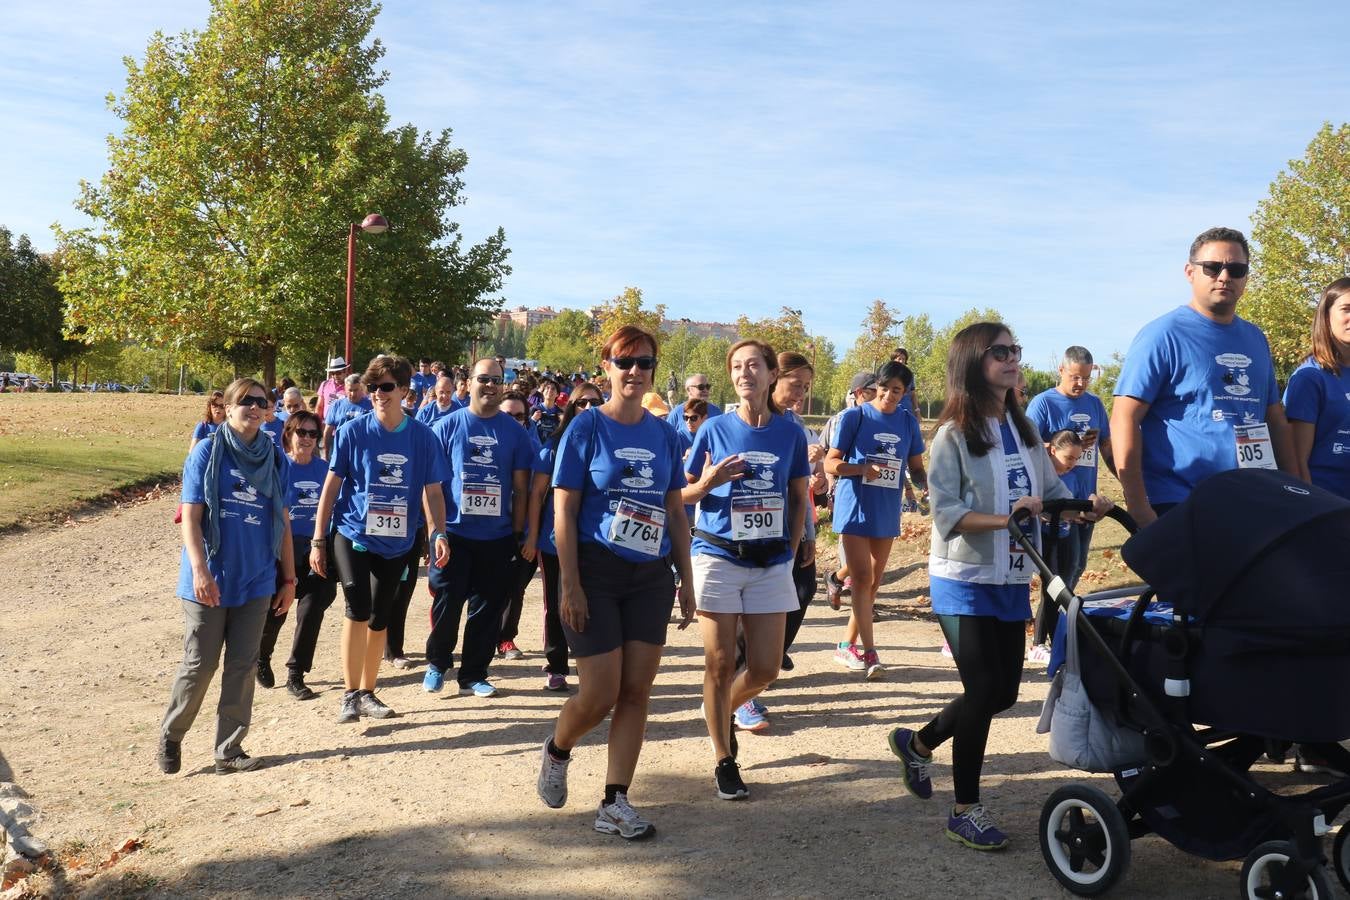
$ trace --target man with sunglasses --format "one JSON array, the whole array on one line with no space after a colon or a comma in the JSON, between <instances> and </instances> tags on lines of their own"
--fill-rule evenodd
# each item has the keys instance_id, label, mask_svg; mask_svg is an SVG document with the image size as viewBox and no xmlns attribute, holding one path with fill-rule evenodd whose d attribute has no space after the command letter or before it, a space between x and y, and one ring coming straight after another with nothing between
<instances>
[{"instance_id":1,"label":"man with sunglasses","mask_svg":"<svg viewBox=\"0 0 1350 900\"><path fill-rule=\"evenodd\" d=\"M528 430L501 409L504 374L502 366L493 358L478 359L470 375L470 404L437 421L432 430L448 459L452 477L443 483L451 554L447 565L428 574L432 594L431 629L426 648L428 667L422 687L429 693L441 692L458 637L460 618L467 604L468 614L458 676L460 691L485 699L497 693L488 680L488 669L495 651L515 557L523 540L527 483L534 453Z\"/></svg>"},{"instance_id":2,"label":"man with sunglasses","mask_svg":"<svg viewBox=\"0 0 1350 900\"><path fill-rule=\"evenodd\" d=\"M1292 444L1267 340L1259 328L1236 315L1236 306L1245 289L1249 272L1249 249L1244 235L1233 228L1211 228L1194 239L1184 271L1193 291L1190 302L1147 324L1133 340L1117 382L1110 426L1116 464L1128 510L1142 527L1184 499L1198 482L1218 472L1240 467L1281 468L1293 472Z\"/></svg>"},{"instance_id":3,"label":"man with sunglasses","mask_svg":"<svg viewBox=\"0 0 1350 900\"><path fill-rule=\"evenodd\" d=\"M692 444L693 435L684 418L685 407L689 401L698 400L707 401L707 419L722 414L723 410L716 404L709 401L711 386L709 378L706 374L692 373L685 379L686 400L673 407L668 415L667 420L685 440L687 444Z\"/></svg>"}]
</instances>

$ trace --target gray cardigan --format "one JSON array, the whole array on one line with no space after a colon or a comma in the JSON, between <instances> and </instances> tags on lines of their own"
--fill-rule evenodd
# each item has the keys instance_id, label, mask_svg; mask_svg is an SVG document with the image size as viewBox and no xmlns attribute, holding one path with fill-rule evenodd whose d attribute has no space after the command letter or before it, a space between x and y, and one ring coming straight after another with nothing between
<instances>
[{"instance_id":1,"label":"gray cardigan","mask_svg":"<svg viewBox=\"0 0 1350 900\"><path fill-rule=\"evenodd\" d=\"M967 512L999 514L1006 510L1007 490L1003 466L1004 455L999 441L984 457L972 456L963 434L949 421L940 427L933 439L928 474L933 520L929 565L931 575L979 583L1006 584L1009 535L1005 530L964 534L955 533L955 526ZM1014 427L1013 431L1031 479L1031 494L1047 499L1069 498L1073 495L1056 473L1048 453L1039 441L1028 448ZM989 419L989 427L998 435L997 420ZM1039 528L1031 530L1039 541Z\"/></svg>"}]
</instances>

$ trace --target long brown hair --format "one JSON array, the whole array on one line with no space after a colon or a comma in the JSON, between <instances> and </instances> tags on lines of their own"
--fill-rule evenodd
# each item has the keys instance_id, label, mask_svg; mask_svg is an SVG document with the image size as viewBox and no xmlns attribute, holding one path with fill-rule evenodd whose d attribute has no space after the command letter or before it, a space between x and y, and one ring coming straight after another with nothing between
<instances>
[{"instance_id":1,"label":"long brown hair","mask_svg":"<svg viewBox=\"0 0 1350 900\"><path fill-rule=\"evenodd\" d=\"M730 377L733 357L741 349L745 347L755 347L762 357L771 375L766 398L768 410L773 414L778 414L782 412L773 399L774 386L779 376L778 356L771 345L765 342L753 339L746 339L734 343L727 352L725 366L727 372Z\"/></svg>"},{"instance_id":2,"label":"long brown hair","mask_svg":"<svg viewBox=\"0 0 1350 900\"><path fill-rule=\"evenodd\" d=\"M1317 307L1313 322L1311 336L1311 355L1320 367L1339 376L1341 372L1340 357L1340 347L1344 345L1331 333L1329 321L1331 306L1350 290L1350 277L1344 277L1332 282L1324 291Z\"/></svg>"},{"instance_id":3,"label":"long brown hair","mask_svg":"<svg viewBox=\"0 0 1350 900\"><path fill-rule=\"evenodd\" d=\"M584 392L594 394L597 399L603 401L603 393L598 387L587 382L580 382L572 391L564 408L560 423L549 439L555 446L559 444L562 436L569 425L579 413L577 403L578 395Z\"/></svg>"},{"instance_id":4,"label":"long brown hair","mask_svg":"<svg viewBox=\"0 0 1350 900\"><path fill-rule=\"evenodd\" d=\"M993 446L996 435L989 434L986 420L998 412L992 398L990 387L983 373L984 354L1000 334L1012 332L1005 324L994 322L979 322L962 329L952 340L947 360L947 394L945 404L938 421L938 427L949 420L960 430L973 456L985 456ZM1006 391L1004 406L1024 444L1031 447L1040 443L1039 434L1016 400L1015 389Z\"/></svg>"},{"instance_id":5,"label":"long brown hair","mask_svg":"<svg viewBox=\"0 0 1350 900\"><path fill-rule=\"evenodd\" d=\"M212 390L207 396L206 403L203 415L203 423L210 425L215 425L212 412L212 407L215 402L221 402L223 412L224 399L224 395L222 391L218 390Z\"/></svg>"}]
</instances>

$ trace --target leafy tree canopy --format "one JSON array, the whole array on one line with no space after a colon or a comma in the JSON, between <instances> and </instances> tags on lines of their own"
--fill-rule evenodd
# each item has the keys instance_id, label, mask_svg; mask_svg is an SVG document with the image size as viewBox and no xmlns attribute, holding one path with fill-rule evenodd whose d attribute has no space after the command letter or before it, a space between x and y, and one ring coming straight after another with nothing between
<instances>
[{"instance_id":1,"label":"leafy tree canopy","mask_svg":"<svg viewBox=\"0 0 1350 900\"><path fill-rule=\"evenodd\" d=\"M530 329L526 338L526 356L538 360L541 366L556 371L573 371L579 367L588 371L593 370L596 364L596 352L591 341L592 323L590 316L580 310L566 309L554 318Z\"/></svg>"},{"instance_id":2,"label":"leafy tree canopy","mask_svg":"<svg viewBox=\"0 0 1350 900\"><path fill-rule=\"evenodd\" d=\"M596 317L596 327L590 337L597 357L607 338L622 326L634 325L654 335L660 335L665 317L666 306L659 304L652 310L644 309L641 289L634 287L626 287L623 292L599 308Z\"/></svg>"}]
</instances>

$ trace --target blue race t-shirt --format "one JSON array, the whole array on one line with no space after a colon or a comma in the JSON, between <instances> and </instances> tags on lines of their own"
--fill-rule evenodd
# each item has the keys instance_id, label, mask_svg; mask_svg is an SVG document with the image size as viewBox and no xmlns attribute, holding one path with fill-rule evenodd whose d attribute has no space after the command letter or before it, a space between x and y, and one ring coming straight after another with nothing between
<instances>
[{"instance_id":1,"label":"blue race t-shirt","mask_svg":"<svg viewBox=\"0 0 1350 900\"><path fill-rule=\"evenodd\" d=\"M423 374L416 371L411 377L410 388L414 398L416 407L420 407L427 392L433 389L438 376L434 373Z\"/></svg>"},{"instance_id":2,"label":"blue race t-shirt","mask_svg":"<svg viewBox=\"0 0 1350 900\"><path fill-rule=\"evenodd\" d=\"M389 432L374 414L360 416L337 429L328 468L343 480L333 515L337 530L349 540L388 560L407 554L414 543L425 486L444 482L448 477L445 460L429 428L406 415L398 428Z\"/></svg>"},{"instance_id":3,"label":"blue race t-shirt","mask_svg":"<svg viewBox=\"0 0 1350 900\"><path fill-rule=\"evenodd\" d=\"M436 422L455 411L458 407L452 399L449 405L443 409L434 400L418 409L415 418L429 427L433 426Z\"/></svg>"},{"instance_id":4,"label":"blue race t-shirt","mask_svg":"<svg viewBox=\"0 0 1350 900\"><path fill-rule=\"evenodd\" d=\"M858 476L841 477L837 480L834 510L834 527L836 532L877 538L894 537L900 533L901 496L905 481L905 468L910 457L924 453L925 447L917 419L908 410L898 407L894 413L885 415L869 402L846 410L840 416L834 444L846 462L853 464L874 463L882 469L882 477L871 483Z\"/></svg>"},{"instance_id":5,"label":"blue race t-shirt","mask_svg":"<svg viewBox=\"0 0 1350 900\"><path fill-rule=\"evenodd\" d=\"M670 424L679 432L688 437L692 438L693 436L683 418L686 401L676 405L666 416L666 421ZM723 412L722 408L712 402L708 402L708 414L704 421L709 420L716 416L720 416Z\"/></svg>"},{"instance_id":6,"label":"blue race t-shirt","mask_svg":"<svg viewBox=\"0 0 1350 900\"><path fill-rule=\"evenodd\" d=\"M733 454L740 454L747 466L745 476L715 488L700 501L697 528L728 541L755 543L783 543L783 551L767 561L770 566L789 561L793 555L790 547L789 496L790 481L810 476L804 431L785 415L772 414L766 426L752 427L738 415L730 414L707 420L699 427L685 461L685 470L696 479L701 476L710 456L712 466ZM747 567L754 564L738 559L729 551L694 536L691 553L713 555Z\"/></svg>"},{"instance_id":7,"label":"blue race t-shirt","mask_svg":"<svg viewBox=\"0 0 1350 900\"><path fill-rule=\"evenodd\" d=\"M545 494L540 517L540 531L536 541L537 547L540 551L556 556L557 552L554 536L554 519L553 494L551 489ZM556 444L552 442L545 442L535 457L532 464L532 479L534 474L545 474L552 483L556 455Z\"/></svg>"},{"instance_id":8,"label":"blue race t-shirt","mask_svg":"<svg viewBox=\"0 0 1350 900\"><path fill-rule=\"evenodd\" d=\"M1103 439L1109 439L1109 418L1100 399L1094 395L1086 392L1078 398L1070 398L1055 387L1033 397L1026 410L1027 417L1036 425L1042 441L1048 441L1053 433L1067 429L1072 430L1081 437L1090 429L1099 430L1098 445L1084 451L1076 466L1061 477L1077 499L1086 499L1097 491L1098 447Z\"/></svg>"},{"instance_id":9,"label":"blue race t-shirt","mask_svg":"<svg viewBox=\"0 0 1350 900\"><path fill-rule=\"evenodd\" d=\"M270 422L264 421L259 428L270 436L275 446L280 449L282 446L282 433L284 429L284 421L278 418Z\"/></svg>"},{"instance_id":10,"label":"blue race t-shirt","mask_svg":"<svg viewBox=\"0 0 1350 900\"><path fill-rule=\"evenodd\" d=\"M1287 418L1315 425L1314 439L1308 461L1312 484L1350 500L1350 369L1343 368L1340 375L1327 371L1310 359L1297 368L1290 377L1284 396Z\"/></svg>"},{"instance_id":11,"label":"blue race t-shirt","mask_svg":"<svg viewBox=\"0 0 1350 900\"><path fill-rule=\"evenodd\" d=\"M201 441L188 455L183 472L181 503L205 504L207 489L216 491L220 512L220 542L216 556L208 560L208 568L220 589L220 604L224 607L240 607L253 598L275 595L279 569L273 549L273 499L261 494L232 461L227 449L214 486L204 484L207 461L214 443L213 439ZM181 555L176 597L195 602L192 571L185 548ZM278 453L281 483L287 483L289 460Z\"/></svg>"},{"instance_id":12,"label":"blue race t-shirt","mask_svg":"<svg viewBox=\"0 0 1350 900\"><path fill-rule=\"evenodd\" d=\"M199 422L194 429L191 436L192 440L200 441L212 434L219 428L219 425L203 422Z\"/></svg>"},{"instance_id":13,"label":"blue race t-shirt","mask_svg":"<svg viewBox=\"0 0 1350 900\"><path fill-rule=\"evenodd\" d=\"M316 454L308 464L300 465L291 461L286 499L290 517L292 536L312 539L321 491L329 469L328 463ZM302 560L296 560L297 571L302 567Z\"/></svg>"},{"instance_id":14,"label":"blue race t-shirt","mask_svg":"<svg viewBox=\"0 0 1350 900\"><path fill-rule=\"evenodd\" d=\"M530 472L532 464L532 445L526 431L509 415L501 412L484 419L465 407L439 419L432 428L452 474L443 484L447 516L447 531L461 537L478 540L494 540L513 534L513 476L516 471Z\"/></svg>"},{"instance_id":15,"label":"blue race t-shirt","mask_svg":"<svg viewBox=\"0 0 1350 900\"><path fill-rule=\"evenodd\" d=\"M1133 340L1114 390L1116 396L1130 396L1151 405L1141 424L1143 481L1150 504L1182 502L1197 483L1211 475L1238 467L1238 437L1252 426L1264 425L1267 406L1280 401L1267 339L1257 326L1237 317L1230 324L1219 324L1184 305L1147 324ZM1272 453L1268 440L1263 453Z\"/></svg>"},{"instance_id":16,"label":"blue race t-shirt","mask_svg":"<svg viewBox=\"0 0 1350 900\"><path fill-rule=\"evenodd\" d=\"M337 427L364 414L372 411L373 406L369 396L364 397L357 403L352 403L344 394L331 399L326 408L324 419L325 425Z\"/></svg>"},{"instance_id":17,"label":"blue race t-shirt","mask_svg":"<svg viewBox=\"0 0 1350 900\"><path fill-rule=\"evenodd\" d=\"M452 411L468 407L470 403L470 396L461 397L454 395L451 400L452 407Z\"/></svg>"},{"instance_id":18,"label":"blue race t-shirt","mask_svg":"<svg viewBox=\"0 0 1350 900\"><path fill-rule=\"evenodd\" d=\"M539 418L531 423L541 444L547 442L560 425L562 416L562 409L555 404L552 408L539 405L536 409L540 414Z\"/></svg>"},{"instance_id":19,"label":"blue race t-shirt","mask_svg":"<svg viewBox=\"0 0 1350 900\"><path fill-rule=\"evenodd\" d=\"M647 562L667 556L670 551L669 529L665 509L665 496L669 491L682 489L687 484L680 461L680 445L673 428L647 411L636 425L620 424L593 407L575 418L563 436L557 451L554 486L582 492L577 524L579 542L599 543L618 555L633 562Z\"/></svg>"}]
</instances>

